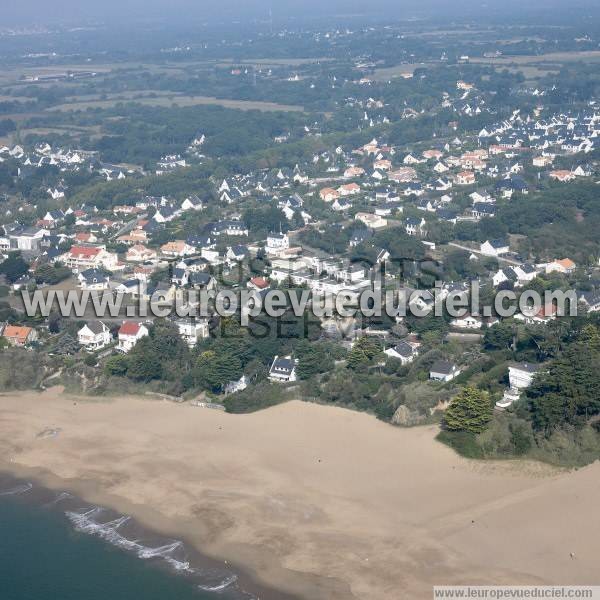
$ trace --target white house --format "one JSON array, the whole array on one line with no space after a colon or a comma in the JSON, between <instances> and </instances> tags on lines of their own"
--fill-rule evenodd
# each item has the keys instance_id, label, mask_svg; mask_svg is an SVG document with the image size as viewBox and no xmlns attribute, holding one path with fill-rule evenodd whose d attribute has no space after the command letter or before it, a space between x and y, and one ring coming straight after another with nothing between
<instances>
[{"instance_id":1,"label":"white house","mask_svg":"<svg viewBox=\"0 0 600 600\"><path fill-rule=\"evenodd\" d=\"M562 259L555 260L547 264L545 269L547 274L551 273L556 272L563 274L569 274L573 272L576 268L576 263L567 257Z\"/></svg>"},{"instance_id":2,"label":"white house","mask_svg":"<svg viewBox=\"0 0 600 600\"><path fill-rule=\"evenodd\" d=\"M145 325L131 321L124 321L119 330L118 335L118 342L117 349L122 352L126 353L130 351L140 339L150 334Z\"/></svg>"},{"instance_id":3,"label":"white house","mask_svg":"<svg viewBox=\"0 0 600 600\"><path fill-rule=\"evenodd\" d=\"M86 323L78 332L78 341L80 345L91 351L97 350L106 347L111 341L111 336L110 331L106 324L98 320L94 320Z\"/></svg>"},{"instance_id":4,"label":"white house","mask_svg":"<svg viewBox=\"0 0 600 600\"><path fill-rule=\"evenodd\" d=\"M297 377L296 372L296 368L298 361L290 356L283 357L275 356L275 357L269 371L269 379L274 382L286 383L296 381Z\"/></svg>"},{"instance_id":5,"label":"white house","mask_svg":"<svg viewBox=\"0 0 600 600\"><path fill-rule=\"evenodd\" d=\"M355 215L355 219L361 221L368 227L372 229L379 229L387 226L387 220L381 216L369 213L359 212Z\"/></svg>"},{"instance_id":6,"label":"white house","mask_svg":"<svg viewBox=\"0 0 600 600\"><path fill-rule=\"evenodd\" d=\"M126 260L130 262L143 262L157 259L158 255L156 251L147 247L142 244L136 244L129 248L126 255Z\"/></svg>"},{"instance_id":7,"label":"white house","mask_svg":"<svg viewBox=\"0 0 600 600\"><path fill-rule=\"evenodd\" d=\"M175 321L175 323L178 328L179 334L191 349L195 346L200 339L206 339L209 335L209 324L208 319L192 318L186 318Z\"/></svg>"},{"instance_id":8,"label":"white house","mask_svg":"<svg viewBox=\"0 0 600 600\"><path fill-rule=\"evenodd\" d=\"M431 367L429 376L431 380L438 381L447 382L451 381L459 375L461 371L455 364L441 360L435 362Z\"/></svg>"},{"instance_id":9,"label":"white house","mask_svg":"<svg viewBox=\"0 0 600 600\"><path fill-rule=\"evenodd\" d=\"M103 270L92 268L81 272L78 275L78 279L82 290L98 291L109 290L110 278Z\"/></svg>"},{"instance_id":10,"label":"white house","mask_svg":"<svg viewBox=\"0 0 600 600\"><path fill-rule=\"evenodd\" d=\"M497 257L509 253L510 249L508 240L497 239L495 240L488 240L480 245L480 253L486 256Z\"/></svg>"},{"instance_id":11,"label":"white house","mask_svg":"<svg viewBox=\"0 0 600 600\"><path fill-rule=\"evenodd\" d=\"M187 198L182 202L181 209L183 211L188 211L192 210L199 211L204 208L202 200L198 196L194 195Z\"/></svg>"},{"instance_id":12,"label":"white house","mask_svg":"<svg viewBox=\"0 0 600 600\"><path fill-rule=\"evenodd\" d=\"M421 218L421 219L413 217L407 217L405 220L405 230L407 234L412 236L419 235L424 235L425 231L426 223L425 219Z\"/></svg>"},{"instance_id":13,"label":"white house","mask_svg":"<svg viewBox=\"0 0 600 600\"><path fill-rule=\"evenodd\" d=\"M96 269L103 268L111 270L118 266L118 257L116 253L108 252L104 246L73 246L69 251L62 256L62 262L75 273L79 273L88 269Z\"/></svg>"},{"instance_id":14,"label":"white house","mask_svg":"<svg viewBox=\"0 0 600 600\"><path fill-rule=\"evenodd\" d=\"M272 232L268 234L265 250L267 254L276 254L280 252L289 248L289 236L284 233L280 233Z\"/></svg>"},{"instance_id":15,"label":"white house","mask_svg":"<svg viewBox=\"0 0 600 600\"><path fill-rule=\"evenodd\" d=\"M498 409L503 410L507 408L520 398L522 390L526 389L530 387L536 374L540 371L541 366L528 363L515 363L509 366L509 388L504 393L503 398L495 404Z\"/></svg>"},{"instance_id":16,"label":"white house","mask_svg":"<svg viewBox=\"0 0 600 600\"><path fill-rule=\"evenodd\" d=\"M456 328L477 330L482 328L483 322L481 318L468 314L461 317L456 318L451 321L451 325Z\"/></svg>"},{"instance_id":17,"label":"white house","mask_svg":"<svg viewBox=\"0 0 600 600\"><path fill-rule=\"evenodd\" d=\"M406 365L414 361L419 353L418 349L419 345L418 343L414 343L403 341L394 346L383 351L388 357L400 360L402 365Z\"/></svg>"}]
</instances>

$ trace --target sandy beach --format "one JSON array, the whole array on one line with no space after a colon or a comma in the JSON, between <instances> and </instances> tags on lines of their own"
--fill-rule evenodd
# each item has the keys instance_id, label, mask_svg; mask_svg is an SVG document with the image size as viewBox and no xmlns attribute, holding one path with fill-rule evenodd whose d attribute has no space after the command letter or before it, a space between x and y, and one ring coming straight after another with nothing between
<instances>
[{"instance_id":1,"label":"sandy beach","mask_svg":"<svg viewBox=\"0 0 600 600\"><path fill-rule=\"evenodd\" d=\"M397 429L367 415L336 408L292 402L250 415L230 415L214 410L139 398L99 399L68 397L55 388L44 393L0 394L0 469L37 480L50 488L70 490L91 502L100 503L135 516L139 522L161 533L182 536L206 555L239 564L259 582L307 600L431 598L434 584L600 584L597 568L600 525L596 512L600 488L600 463L571 473L530 462L473 462L461 458L435 440L436 427ZM47 429L58 429L57 436L38 436Z\"/></svg>"}]
</instances>

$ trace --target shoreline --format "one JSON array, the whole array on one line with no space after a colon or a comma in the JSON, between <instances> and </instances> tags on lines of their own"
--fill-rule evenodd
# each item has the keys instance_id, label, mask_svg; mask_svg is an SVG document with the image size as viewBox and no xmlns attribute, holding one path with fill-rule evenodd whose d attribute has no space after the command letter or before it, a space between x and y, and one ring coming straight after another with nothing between
<instances>
[{"instance_id":1,"label":"shoreline","mask_svg":"<svg viewBox=\"0 0 600 600\"><path fill-rule=\"evenodd\" d=\"M178 535L176 540L173 535L173 529L159 531L144 524L135 514L123 512L116 505L100 504L69 488L66 482L17 469L19 475L8 469L5 462L0 461L0 502L4 497L38 508L60 513L64 519L64 526L73 531L97 537L104 543L118 548L125 553L132 550L129 546L107 538L101 529L94 531L81 525L71 517L76 514L85 517L89 510L105 514L101 520L105 523L113 518L126 524L129 532L118 534L125 542L140 545L139 560L149 560L153 567L161 570L173 577L184 577L190 582L190 586L206 593L217 593L225 600L298 600L293 596L260 585L241 566L204 555L183 536ZM152 550L167 545L181 544L181 560L172 557L170 551L152 556ZM212 572L219 577L213 582L201 581L205 575ZM140 543L146 539L151 546L145 547ZM143 550L148 550L148 556L143 556ZM97 524L90 517L90 523Z\"/></svg>"},{"instance_id":2,"label":"shoreline","mask_svg":"<svg viewBox=\"0 0 600 600\"><path fill-rule=\"evenodd\" d=\"M0 469L53 490L71 490L86 502L132 516L143 528L164 537L183 541L206 559L233 566L244 588L259 591L261 600L348 600L352 598L386 600L400 593L415 598L430 598L432 585L474 584L596 583L595 540L600 534L600 525L594 524L594 492L600 491L600 463L569 473L542 464L519 461L485 462L465 460L435 440L435 427L396 429L367 415L338 408L292 401L251 415L235 415L145 398L86 398L64 395L55 389L40 393L19 393L0 396L0 455L6 457ZM566 505L578 513L569 520L555 518ZM569 552L576 552L577 560L569 560Z\"/></svg>"}]
</instances>

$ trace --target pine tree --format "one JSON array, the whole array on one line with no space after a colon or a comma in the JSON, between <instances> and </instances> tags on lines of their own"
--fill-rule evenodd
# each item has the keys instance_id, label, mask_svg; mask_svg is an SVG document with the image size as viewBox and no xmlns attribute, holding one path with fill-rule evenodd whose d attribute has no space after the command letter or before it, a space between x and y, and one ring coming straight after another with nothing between
<instances>
[{"instance_id":1,"label":"pine tree","mask_svg":"<svg viewBox=\"0 0 600 600\"><path fill-rule=\"evenodd\" d=\"M380 348L377 343L365 337L362 337L357 340L349 354L347 360L347 366L351 369L356 370L369 365L376 356L380 354Z\"/></svg>"},{"instance_id":2,"label":"pine tree","mask_svg":"<svg viewBox=\"0 0 600 600\"><path fill-rule=\"evenodd\" d=\"M447 429L454 431L461 431L473 433L480 433L484 430L491 419L492 415L492 407L488 393L473 387L466 387L454 398L446 412L444 418L444 423Z\"/></svg>"}]
</instances>

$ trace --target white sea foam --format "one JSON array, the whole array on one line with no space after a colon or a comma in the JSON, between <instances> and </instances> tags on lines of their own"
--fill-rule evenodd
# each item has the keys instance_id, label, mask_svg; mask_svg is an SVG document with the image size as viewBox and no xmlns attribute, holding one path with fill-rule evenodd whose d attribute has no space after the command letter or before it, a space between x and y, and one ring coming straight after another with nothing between
<instances>
[{"instance_id":1,"label":"white sea foam","mask_svg":"<svg viewBox=\"0 0 600 600\"><path fill-rule=\"evenodd\" d=\"M209 592L218 592L224 590L237 581L237 576L234 574L229 577L225 579L215 586L201 585L198 586L201 590Z\"/></svg>"},{"instance_id":2,"label":"white sea foam","mask_svg":"<svg viewBox=\"0 0 600 600\"><path fill-rule=\"evenodd\" d=\"M72 498L71 494L67 492L61 492L52 502L45 504L47 505L43 505L48 508L56 506L59 503L65 500Z\"/></svg>"},{"instance_id":3,"label":"white sea foam","mask_svg":"<svg viewBox=\"0 0 600 600\"><path fill-rule=\"evenodd\" d=\"M177 550L183 549L183 543L179 541L158 547L150 547L142 545L139 541L126 538L117 531L121 526L130 520L130 516L123 516L105 523L101 523L93 519L104 510L102 507L96 507L82 513L69 511L65 513L77 530L91 535L95 535L116 546L135 553L141 559L161 558L177 571L192 573L195 571L190 567L189 562L176 559L173 555Z\"/></svg>"},{"instance_id":4,"label":"white sea foam","mask_svg":"<svg viewBox=\"0 0 600 600\"><path fill-rule=\"evenodd\" d=\"M30 483L26 483L6 491L0 492L0 496L10 496L19 495L30 491L34 486Z\"/></svg>"}]
</instances>

